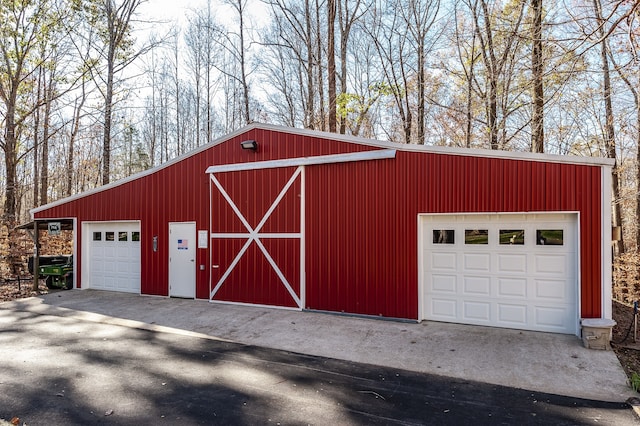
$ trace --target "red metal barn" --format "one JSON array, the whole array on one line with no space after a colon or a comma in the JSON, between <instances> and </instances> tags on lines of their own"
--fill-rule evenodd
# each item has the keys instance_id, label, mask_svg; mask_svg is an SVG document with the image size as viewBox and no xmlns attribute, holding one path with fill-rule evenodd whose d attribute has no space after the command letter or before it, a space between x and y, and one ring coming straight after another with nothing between
<instances>
[{"instance_id":1,"label":"red metal barn","mask_svg":"<svg viewBox=\"0 0 640 426\"><path fill-rule=\"evenodd\" d=\"M168 163L117 182L34 209L31 213L36 221L73 219L75 234L75 287L238 303L421 320L431 320L577 334L580 318L611 318L610 187L611 161L603 159L404 145L311 131L256 124L245 128Z\"/></svg>"}]
</instances>

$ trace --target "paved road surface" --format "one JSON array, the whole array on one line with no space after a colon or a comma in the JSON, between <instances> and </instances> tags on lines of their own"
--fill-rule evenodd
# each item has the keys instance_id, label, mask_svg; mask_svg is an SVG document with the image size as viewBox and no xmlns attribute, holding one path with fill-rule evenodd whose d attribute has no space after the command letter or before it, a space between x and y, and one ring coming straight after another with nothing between
<instances>
[{"instance_id":1,"label":"paved road surface","mask_svg":"<svg viewBox=\"0 0 640 426\"><path fill-rule=\"evenodd\" d=\"M621 403L602 402L557 396L468 381L305 355L171 333L149 331L115 325L6 309L0 306L0 418L9 420L15 416L28 425L145 424L314 424L318 425L433 424L453 425L538 424L574 424L633 425L637 421L629 407Z\"/></svg>"}]
</instances>

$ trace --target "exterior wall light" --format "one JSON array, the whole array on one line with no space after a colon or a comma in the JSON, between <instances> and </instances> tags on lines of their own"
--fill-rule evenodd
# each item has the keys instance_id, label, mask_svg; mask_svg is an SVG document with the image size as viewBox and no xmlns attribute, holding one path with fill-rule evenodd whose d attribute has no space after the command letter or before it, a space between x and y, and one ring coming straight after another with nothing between
<instances>
[{"instance_id":1,"label":"exterior wall light","mask_svg":"<svg viewBox=\"0 0 640 426\"><path fill-rule=\"evenodd\" d=\"M242 141L241 144L242 149L248 150L257 151L258 145L256 141L254 140L244 140L246 141Z\"/></svg>"}]
</instances>

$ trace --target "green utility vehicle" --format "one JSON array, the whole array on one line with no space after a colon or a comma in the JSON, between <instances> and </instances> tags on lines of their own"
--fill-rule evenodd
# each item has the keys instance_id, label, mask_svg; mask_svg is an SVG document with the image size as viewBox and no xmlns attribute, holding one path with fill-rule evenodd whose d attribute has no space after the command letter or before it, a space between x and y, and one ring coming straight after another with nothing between
<instances>
[{"instance_id":1,"label":"green utility vehicle","mask_svg":"<svg viewBox=\"0 0 640 426\"><path fill-rule=\"evenodd\" d=\"M73 288L73 256L68 256L65 263L59 264L47 264L39 267L39 273L40 277L45 279L46 286L50 289L58 288L71 289Z\"/></svg>"}]
</instances>

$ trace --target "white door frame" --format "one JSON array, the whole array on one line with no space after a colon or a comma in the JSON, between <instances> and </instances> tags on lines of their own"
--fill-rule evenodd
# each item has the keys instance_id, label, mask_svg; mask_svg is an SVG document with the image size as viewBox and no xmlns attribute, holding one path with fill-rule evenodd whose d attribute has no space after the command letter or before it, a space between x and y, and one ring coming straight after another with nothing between
<instances>
[{"instance_id":1,"label":"white door frame","mask_svg":"<svg viewBox=\"0 0 640 426\"><path fill-rule=\"evenodd\" d=\"M169 226L168 233L169 237L168 264L168 282L169 290L168 292L170 297L195 298L196 294L196 256L197 252L196 229L196 221L190 221L188 222L169 222ZM186 262L176 263L176 261L172 262L172 256L175 258L179 257L177 251L181 249L176 247L176 254L173 250L174 246L172 234L172 228L175 226L182 226L189 225L190 227L188 234L186 250L184 257L191 264L191 268ZM182 285L178 286L174 275L178 271ZM180 267L180 270L174 269Z\"/></svg>"}]
</instances>

